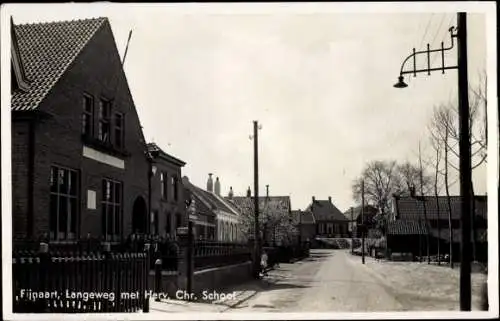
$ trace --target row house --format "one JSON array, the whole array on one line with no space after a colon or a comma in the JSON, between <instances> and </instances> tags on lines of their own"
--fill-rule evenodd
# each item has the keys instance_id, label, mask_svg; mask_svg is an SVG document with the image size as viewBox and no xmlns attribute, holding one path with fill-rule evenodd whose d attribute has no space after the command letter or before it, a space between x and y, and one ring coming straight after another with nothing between
<instances>
[{"instance_id":1,"label":"row house","mask_svg":"<svg viewBox=\"0 0 500 321\"><path fill-rule=\"evenodd\" d=\"M150 233L160 235L167 238L176 238L176 229L187 224L186 206L184 189L182 181L181 170L187 163L165 152L156 143L148 143L148 149L149 159L151 163L150 174L150 186L151 202Z\"/></svg>"},{"instance_id":2,"label":"row house","mask_svg":"<svg viewBox=\"0 0 500 321\"><path fill-rule=\"evenodd\" d=\"M316 224L316 235L320 237L344 237L348 235L348 230L349 220L344 215L333 203L331 197L328 197L328 200L318 200L313 195L311 204L306 209L306 211L312 212L314 216Z\"/></svg>"},{"instance_id":3,"label":"row house","mask_svg":"<svg viewBox=\"0 0 500 321\"><path fill-rule=\"evenodd\" d=\"M12 25L12 97L11 101L12 129L12 157L13 237L49 237L54 241L68 241L87 236L95 236L117 241L125 237L135 230L143 229L148 220L148 178L149 164L145 156L146 144L134 102L131 95L108 18L98 18L72 21Z\"/></svg>"}]
</instances>

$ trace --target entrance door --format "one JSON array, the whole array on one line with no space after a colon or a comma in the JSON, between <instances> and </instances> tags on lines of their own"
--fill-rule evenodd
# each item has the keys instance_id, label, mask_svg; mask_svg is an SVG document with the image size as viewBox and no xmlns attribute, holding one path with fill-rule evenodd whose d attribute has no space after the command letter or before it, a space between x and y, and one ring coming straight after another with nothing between
<instances>
[{"instance_id":1,"label":"entrance door","mask_svg":"<svg viewBox=\"0 0 500 321\"><path fill-rule=\"evenodd\" d=\"M134 202L133 208L132 219L132 233L147 233L146 227L148 222L147 207L146 203L143 197L138 196Z\"/></svg>"}]
</instances>

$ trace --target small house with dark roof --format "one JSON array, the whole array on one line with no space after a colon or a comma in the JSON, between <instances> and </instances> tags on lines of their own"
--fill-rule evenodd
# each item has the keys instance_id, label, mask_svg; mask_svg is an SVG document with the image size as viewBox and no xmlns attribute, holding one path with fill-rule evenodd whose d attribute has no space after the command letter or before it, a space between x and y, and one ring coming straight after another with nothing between
<instances>
[{"instance_id":1,"label":"small house with dark roof","mask_svg":"<svg viewBox=\"0 0 500 321\"><path fill-rule=\"evenodd\" d=\"M151 204L151 209L152 213L150 230L152 234L160 235L169 238L174 238L178 227L185 226L187 221L184 193L181 170L185 166L185 162L167 153L154 143L149 143L147 146L151 162L150 182Z\"/></svg>"},{"instance_id":2,"label":"small house with dark roof","mask_svg":"<svg viewBox=\"0 0 500 321\"><path fill-rule=\"evenodd\" d=\"M306 211L309 211L313 213L316 223L316 235L319 237L348 237L348 228L349 220L344 215L333 203L331 197L326 200L318 200L313 195L311 204L307 207Z\"/></svg>"},{"instance_id":3,"label":"small house with dark roof","mask_svg":"<svg viewBox=\"0 0 500 321\"><path fill-rule=\"evenodd\" d=\"M449 198L445 196L401 196L393 195L391 216L388 221L387 230L387 246L393 251L400 247L426 254L426 239L429 238L431 255L437 254L437 245L439 241L440 254L449 253L451 241L455 260L459 258L461 238L461 215L460 196L453 196ZM485 259L487 254L487 196L475 196L471 236L473 244L473 255L478 259ZM419 249L416 243L420 244L424 249ZM450 237L450 229L452 234L452 241Z\"/></svg>"},{"instance_id":4,"label":"small house with dark roof","mask_svg":"<svg viewBox=\"0 0 500 321\"><path fill-rule=\"evenodd\" d=\"M148 189L148 163L145 155L146 145L138 115L133 101L108 19L102 18L80 20L14 25L12 29L12 89L11 104L12 126L12 158L13 238L33 238L45 236L54 241L69 241L82 237L102 237L112 241L117 241L128 236L134 229L144 229L148 221L147 193Z\"/></svg>"}]
</instances>

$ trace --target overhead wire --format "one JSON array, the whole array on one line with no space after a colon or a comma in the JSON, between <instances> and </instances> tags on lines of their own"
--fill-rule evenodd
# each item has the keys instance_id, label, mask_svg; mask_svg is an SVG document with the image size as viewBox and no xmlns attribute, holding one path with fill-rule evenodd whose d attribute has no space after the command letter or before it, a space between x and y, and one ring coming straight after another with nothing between
<instances>
[{"instance_id":1,"label":"overhead wire","mask_svg":"<svg viewBox=\"0 0 500 321\"><path fill-rule=\"evenodd\" d=\"M455 14L452 14L450 18L446 28L445 27L444 34L440 37L443 39L445 38L446 34L451 27L454 19L455 18ZM430 64L432 66L434 62L438 55L433 55L433 57ZM440 33L441 35L441 32Z\"/></svg>"},{"instance_id":2,"label":"overhead wire","mask_svg":"<svg viewBox=\"0 0 500 321\"><path fill-rule=\"evenodd\" d=\"M422 44L427 34L433 18L434 14L435 13L431 13L431 14L428 20L425 28L424 33L417 48L417 52L419 50L421 50ZM408 79L408 83L410 83L413 77L411 76L409 76Z\"/></svg>"}]
</instances>

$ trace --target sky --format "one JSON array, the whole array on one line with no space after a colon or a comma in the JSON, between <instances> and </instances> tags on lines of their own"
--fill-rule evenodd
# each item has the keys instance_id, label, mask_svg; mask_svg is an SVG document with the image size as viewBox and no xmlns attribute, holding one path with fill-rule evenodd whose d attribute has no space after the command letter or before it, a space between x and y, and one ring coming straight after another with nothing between
<instances>
[{"instance_id":1,"label":"sky","mask_svg":"<svg viewBox=\"0 0 500 321\"><path fill-rule=\"evenodd\" d=\"M257 120L263 127L259 132L259 167L260 195L265 194L265 186L269 185L270 195L290 195L293 209L305 209L314 195L318 199L331 199L342 212L354 205L350 186L367 162L374 160L418 161L418 146L420 141L425 161L431 157L427 127L435 104L457 102L457 70L417 75L404 90L393 88L403 61L414 47L423 50L428 42L436 49L443 40L446 46L450 44L449 26L456 26L456 5L439 6L428 3L419 5L387 4L381 9L363 2L363 7L332 5L302 6L282 3L273 5L141 5L113 4L17 5L8 8L16 24L78 19L104 16L109 18L119 53L123 57L129 31L133 30L124 68L146 139L155 142L168 153L187 162L182 172L195 184L204 188L209 172L219 177L224 195L232 185L235 195L245 195L247 187L253 188L253 121ZM479 73L489 70L486 61L487 43L485 7L474 7L476 13L468 14L468 46L469 82L473 87L480 82ZM474 171L475 192L484 194L487 190L485 165ZM456 47L446 54L446 65L456 65ZM451 191L457 193L459 184L454 184ZM440 60L432 57L434 67Z\"/></svg>"}]
</instances>

